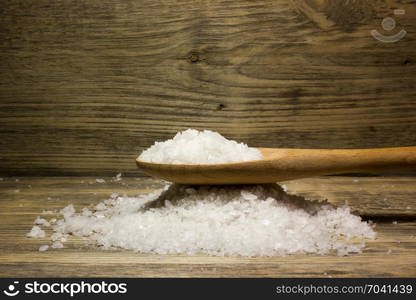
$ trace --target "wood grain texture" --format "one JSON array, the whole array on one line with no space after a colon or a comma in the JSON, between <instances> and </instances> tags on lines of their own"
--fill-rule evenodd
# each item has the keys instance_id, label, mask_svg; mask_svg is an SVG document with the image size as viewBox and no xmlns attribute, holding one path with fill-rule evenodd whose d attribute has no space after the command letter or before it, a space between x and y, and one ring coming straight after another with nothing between
<instances>
[{"instance_id":1,"label":"wood grain texture","mask_svg":"<svg viewBox=\"0 0 416 300\"><path fill-rule=\"evenodd\" d=\"M162 181L143 178L124 178L120 181L116 181L112 178L104 177L106 183L97 183L93 177L7 177L0 181L0 199L1 205L5 205L0 211L0 215L21 214L33 214L34 219L44 208L59 209L72 203L79 208L88 206L92 207L99 202L108 198L114 192L133 196L143 193L147 193L164 186ZM410 218L416 218L416 177L351 177L337 176L335 177L321 177L295 180L282 183L287 193L301 196L311 200L327 201L335 205L343 205L347 203L351 208L353 212L370 218L375 217L387 216L399 219L403 217Z\"/></svg>"},{"instance_id":2,"label":"wood grain texture","mask_svg":"<svg viewBox=\"0 0 416 300\"><path fill-rule=\"evenodd\" d=\"M95 183L95 177L56 177L46 178L22 177L17 183L15 178L4 178L0 183L0 271L0 277L61 277L65 276L84 277L192 277L302 277L306 276L323 277L414 277L416 273L416 222L400 218L404 216L415 216L416 208L414 200L416 186L413 178L365 178L337 177L306 179L286 183L287 193L296 193L312 199L325 199L337 205L343 205L346 199L354 211L375 218L381 214L394 217L386 221L376 221L377 240L368 242L362 254L340 257L333 255L320 256L314 255L292 255L285 257L256 257L252 258L234 257L214 257L202 255L156 255L140 254L124 250L104 251L87 244L84 240L73 237L65 244L67 248L38 252L39 245L51 242L45 239L29 239L24 236L33 225L33 220L45 209L58 209L72 202L78 208L94 205L116 191L130 195L149 192L161 186L161 182L155 180L126 178L118 182L105 177L106 183ZM393 220L398 220L398 224L393 224Z\"/></svg>"},{"instance_id":3,"label":"wood grain texture","mask_svg":"<svg viewBox=\"0 0 416 300\"><path fill-rule=\"evenodd\" d=\"M416 7L411 0L358 1L338 0L283 0L279 1L217 0L175 0L170 2L102 0L3 0L0 4L0 173L11 175L45 175L49 174L72 175L112 174L119 171L138 176L134 161L138 153L156 140L166 139L177 131L190 127L220 131L228 137L263 147L326 148L358 148L414 145L416 125L416 56ZM395 43L381 43L369 34L373 28L390 35L380 27L383 17L392 16L395 8L405 9L405 15L395 16L397 27L393 33L403 28L408 32L405 38Z\"/></svg>"}]
</instances>

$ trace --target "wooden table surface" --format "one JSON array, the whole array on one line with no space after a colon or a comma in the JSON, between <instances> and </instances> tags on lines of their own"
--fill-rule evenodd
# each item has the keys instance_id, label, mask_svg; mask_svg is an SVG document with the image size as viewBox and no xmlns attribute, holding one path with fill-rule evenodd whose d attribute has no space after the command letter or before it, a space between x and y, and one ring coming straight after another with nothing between
<instances>
[{"instance_id":1,"label":"wooden table surface","mask_svg":"<svg viewBox=\"0 0 416 300\"><path fill-rule=\"evenodd\" d=\"M416 224L415 220L416 204L414 196L416 192L416 177L345 177L339 176L298 180L285 183L289 193L295 193L311 199L325 199L337 205L342 205L347 202L354 212L376 222L377 240L368 241L363 253L342 257L334 255L292 255L285 257L215 257L203 255L164 255L142 254L126 250L118 250L104 251L90 245L80 238L70 238L63 249L54 249L43 252L37 251L40 245L51 242L47 239L32 239L24 237L33 225L33 221L45 209L58 209L72 203L78 208L92 206L115 192L135 195L148 192L162 186L161 182L144 178L123 178L119 183L105 177L106 183L97 183L94 177L38 177L2 178L0 184L0 276L34 277L61 277L65 276L84 277L220 277L301 277L305 276L326 277L416 277Z\"/></svg>"}]
</instances>

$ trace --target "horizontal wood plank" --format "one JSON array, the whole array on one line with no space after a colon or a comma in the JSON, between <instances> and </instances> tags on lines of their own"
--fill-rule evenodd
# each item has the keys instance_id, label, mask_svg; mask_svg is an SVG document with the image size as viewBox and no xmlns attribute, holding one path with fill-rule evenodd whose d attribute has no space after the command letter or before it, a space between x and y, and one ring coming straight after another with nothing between
<instances>
[{"instance_id":1,"label":"horizontal wood plank","mask_svg":"<svg viewBox=\"0 0 416 300\"><path fill-rule=\"evenodd\" d=\"M124 178L120 182L105 177L106 183L97 183L94 177L65 177L43 178L24 177L20 178L1 178L0 183L0 272L0 277L62 277L66 276L83 277L188 277L192 276L205 277L302 277L306 276L325 277L416 277L416 222L408 220L401 220L401 216L415 216L414 198L416 186L413 178L365 178L335 177L308 179L286 182L285 187L290 194L298 194L314 200L327 200L337 205L343 205L346 199L355 212L377 218L383 213L393 218L376 221L377 240L368 241L363 253L342 257L334 255L290 255L286 257L216 257L201 255L152 255L135 253L131 251L121 250L104 251L96 248L80 238L71 237L63 249L54 249L43 252L38 251L39 245L51 243L48 239L29 239L24 236L33 225L33 220L45 209L59 209L72 202L77 208L94 205L107 197L113 192L125 193L131 195L149 192L162 186L161 182L150 179ZM412 205L411 210L405 209L406 205ZM386 201L380 201L385 195Z\"/></svg>"},{"instance_id":2,"label":"horizontal wood plank","mask_svg":"<svg viewBox=\"0 0 416 300\"><path fill-rule=\"evenodd\" d=\"M416 56L416 7L411 0L357 1L338 0L330 1L313 0L303 1L192 0L161 2L141 0L42 1L6 0L0 3L0 152L0 173L4 175L77 175L112 174L117 171L140 176L133 159L156 140L162 140L185 128L211 129L254 146L309 148L359 148L414 145L416 126ZM404 28L408 33L397 43L381 43L369 34L373 28L389 36ZM383 31L381 21L388 16L394 17L398 26L391 32ZM394 8L405 9L405 15L393 15Z\"/></svg>"},{"instance_id":3,"label":"horizontal wood plank","mask_svg":"<svg viewBox=\"0 0 416 300\"><path fill-rule=\"evenodd\" d=\"M95 177L5 177L0 183L0 198L1 204L0 215L13 215L17 216L29 214L33 219L44 209L58 209L72 203L77 207L92 206L107 198L114 192L131 196L148 193L165 185L161 181L148 178L124 178L120 181L114 181L114 177L99 177L107 182L98 184ZM310 200L325 201L340 206L348 204L354 213L370 218L384 217L408 218L416 217L416 203L414 197L416 193L416 177L358 177L330 176L296 180L280 183L289 194L298 195Z\"/></svg>"}]
</instances>

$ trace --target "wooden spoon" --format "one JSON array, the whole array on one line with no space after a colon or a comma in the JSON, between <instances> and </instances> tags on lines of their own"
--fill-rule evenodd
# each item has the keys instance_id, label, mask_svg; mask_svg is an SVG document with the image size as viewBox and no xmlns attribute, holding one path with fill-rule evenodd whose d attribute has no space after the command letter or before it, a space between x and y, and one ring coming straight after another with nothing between
<instances>
[{"instance_id":1,"label":"wooden spoon","mask_svg":"<svg viewBox=\"0 0 416 300\"><path fill-rule=\"evenodd\" d=\"M262 152L264 159L255 161L213 164L167 164L146 162L136 159L137 166L145 173L154 177L177 183L205 185L246 184L271 183L314 176L346 173L369 172L381 172L389 170L405 170L416 169L416 146L408 147L369 149L289 149L257 148Z\"/></svg>"}]
</instances>

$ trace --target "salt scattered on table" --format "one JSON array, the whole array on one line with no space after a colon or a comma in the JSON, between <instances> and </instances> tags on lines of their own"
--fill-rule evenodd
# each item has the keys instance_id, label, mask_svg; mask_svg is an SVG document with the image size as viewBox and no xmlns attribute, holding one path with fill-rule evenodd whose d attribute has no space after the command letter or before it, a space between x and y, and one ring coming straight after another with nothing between
<instances>
[{"instance_id":1,"label":"salt scattered on table","mask_svg":"<svg viewBox=\"0 0 416 300\"><path fill-rule=\"evenodd\" d=\"M48 245L43 245L39 247L39 251L42 252L46 251L50 248L49 247Z\"/></svg>"},{"instance_id":2,"label":"salt scattered on table","mask_svg":"<svg viewBox=\"0 0 416 300\"><path fill-rule=\"evenodd\" d=\"M64 247L63 243L59 241L55 241L55 243L54 241L51 247L55 249L62 248Z\"/></svg>"},{"instance_id":3,"label":"salt scattered on table","mask_svg":"<svg viewBox=\"0 0 416 300\"><path fill-rule=\"evenodd\" d=\"M38 216L35 220L34 223L38 225L43 225L41 226L49 227L50 225L50 223L45 219Z\"/></svg>"},{"instance_id":4,"label":"salt scattered on table","mask_svg":"<svg viewBox=\"0 0 416 300\"><path fill-rule=\"evenodd\" d=\"M140 154L139 160L157 163L184 164L208 164L232 162L238 162L256 160L264 158L258 149L248 147L246 144L227 139L218 133L208 130L199 131L193 129L189 129L182 132L178 132L173 138L162 142L157 142L152 146Z\"/></svg>"},{"instance_id":5,"label":"salt scattered on table","mask_svg":"<svg viewBox=\"0 0 416 300\"><path fill-rule=\"evenodd\" d=\"M123 178L120 177L122 177L122 173L118 173L114 178L114 181L119 181Z\"/></svg>"},{"instance_id":6,"label":"salt scattered on table","mask_svg":"<svg viewBox=\"0 0 416 300\"><path fill-rule=\"evenodd\" d=\"M63 218L52 225L53 233L50 239L64 243L69 235L85 237L106 249L117 247L144 253L175 254L188 254L203 253L212 255L279 256L295 253L310 253L325 254L335 251L339 256L361 251L364 246L364 239L374 239L376 234L370 225L351 213L348 207L335 207L327 203L308 201L300 197L288 195L276 184L226 187L205 186L191 187L176 185L168 185L163 189L148 194L135 197L116 196L97 204L93 210L84 207L79 214L71 204L60 211Z\"/></svg>"},{"instance_id":7,"label":"salt scattered on table","mask_svg":"<svg viewBox=\"0 0 416 300\"><path fill-rule=\"evenodd\" d=\"M46 236L45 231L43 231L40 227L35 225L35 227L34 225L29 233L27 233L27 237L38 238L44 238Z\"/></svg>"},{"instance_id":8,"label":"salt scattered on table","mask_svg":"<svg viewBox=\"0 0 416 300\"><path fill-rule=\"evenodd\" d=\"M96 179L95 181L98 183L105 183L105 180L103 179Z\"/></svg>"}]
</instances>

